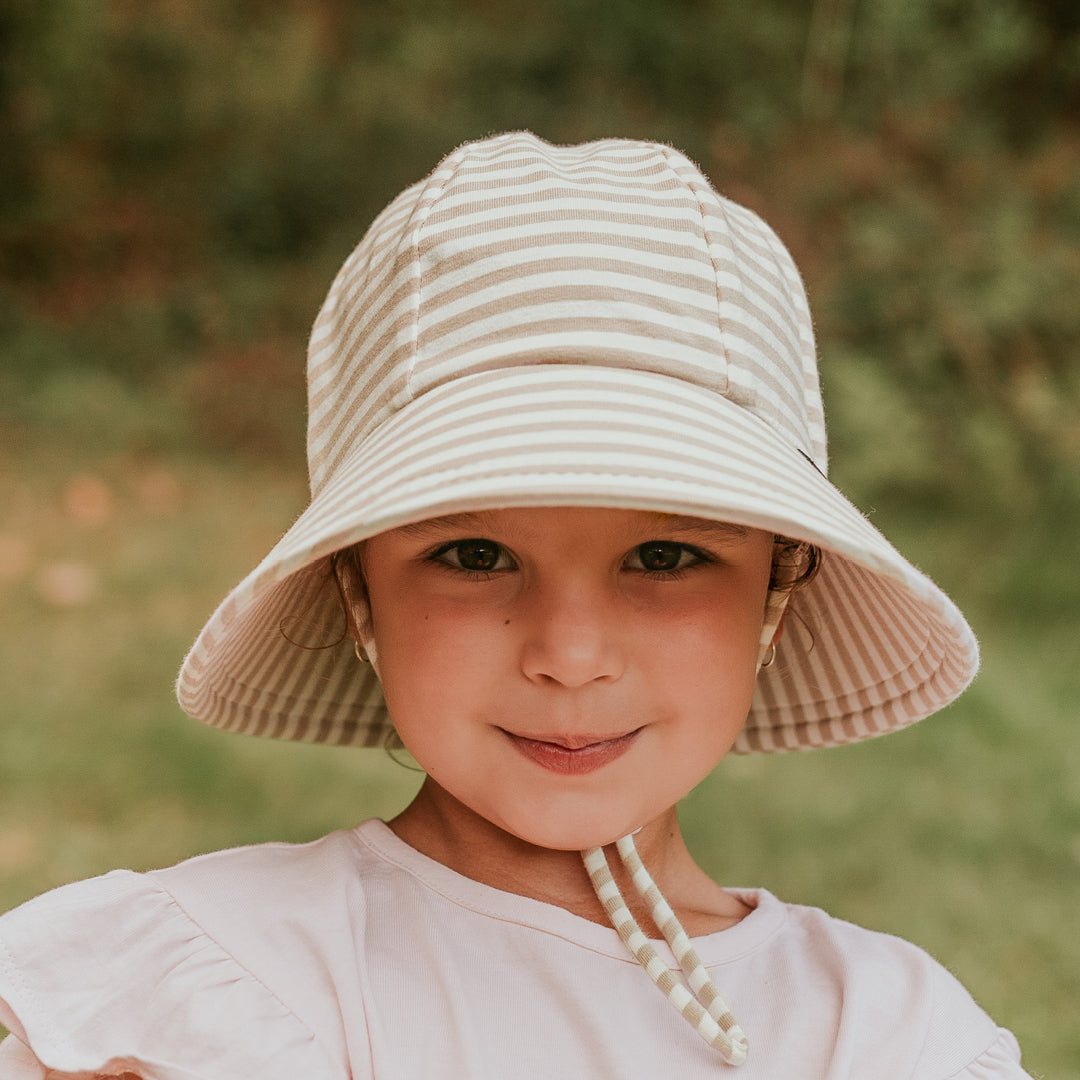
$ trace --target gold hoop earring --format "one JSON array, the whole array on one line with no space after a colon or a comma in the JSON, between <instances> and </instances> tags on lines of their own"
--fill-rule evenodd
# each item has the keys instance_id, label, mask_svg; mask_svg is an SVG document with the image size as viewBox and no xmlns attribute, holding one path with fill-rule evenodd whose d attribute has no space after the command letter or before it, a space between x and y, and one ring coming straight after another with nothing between
<instances>
[{"instance_id":1,"label":"gold hoop earring","mask_svg":"<svg viewBox=\"0 0 1080 1080\"><path fill-rule=\"evenodd\" d=\"M775 642L770 644L769 651L766 658L760 663L760 668L764 669L769 667L775 662L777 648Z\"/></svg>"},{"instance_id":2,"label":"gold hoop earring","mask_svg":"<svg viewBox=\"0 0 1080 1080\"><path fill-rule=\"evenodd\" d=\"M358 641L354 642L354 649L357 659L363 664L368 664L370 661L367 654Z\"/></svg>"}]
</instances>

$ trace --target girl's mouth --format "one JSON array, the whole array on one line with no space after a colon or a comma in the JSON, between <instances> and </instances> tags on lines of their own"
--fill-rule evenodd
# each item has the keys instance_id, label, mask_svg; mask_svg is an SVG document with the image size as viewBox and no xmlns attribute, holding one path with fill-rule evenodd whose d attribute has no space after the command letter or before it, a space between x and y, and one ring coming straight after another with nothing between
<instances>
[{"instance_id":1,"label":"girl's mouth","mask_svg":"<svg viewBox=\"0 0 1080 1080\"><path fill-rule=\"evenodd\" d=\"M513 734L502 729L514 747L525 757L549 771L565 775L583 775L599 769L619 758L628 750L642 729L638 728L623 735L607 738L600 736L570 736L552 735L539 738Z\"/></svg>"}]
</instances>

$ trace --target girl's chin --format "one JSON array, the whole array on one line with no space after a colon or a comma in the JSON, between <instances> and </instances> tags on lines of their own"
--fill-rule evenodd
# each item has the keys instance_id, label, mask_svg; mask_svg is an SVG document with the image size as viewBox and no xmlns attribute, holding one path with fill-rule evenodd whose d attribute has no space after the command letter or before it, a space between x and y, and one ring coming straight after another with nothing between
<instances>
[{"instance_id":1,"label":"girl's chin","mask_svg":"<svg viewBox=\"0 0 1080 1080\"><path fill-rule=\"evenodd\" d=\"M637 828L636 826L598 826L594 824L590 827L578 822L560 828L547 824L542 828L536 828L535 823L522 829L509 829L510 832L520 840L535 847L552 851L579 852L594 847L612 844Z\"/></svg>"},{"instance_id":2,"label":"girl's chin","mask_svg":"<svg viewBox=\"0 0 1080 1080\"><path fill-rule=\"evenodd\" d=\"M519 789L514 797L492 798L490 792L474 800L468 792L455 793L429 775L420 793L403 816L435 835L446 833L450 824L455 823L449 832L473 832L477 844L521 843L547 851L576 852L613 843L639 827L644 808L638 805L618 807L600 805L593 799L561 800L547 791L527 794Z\"/></svg>"}]
</instances>

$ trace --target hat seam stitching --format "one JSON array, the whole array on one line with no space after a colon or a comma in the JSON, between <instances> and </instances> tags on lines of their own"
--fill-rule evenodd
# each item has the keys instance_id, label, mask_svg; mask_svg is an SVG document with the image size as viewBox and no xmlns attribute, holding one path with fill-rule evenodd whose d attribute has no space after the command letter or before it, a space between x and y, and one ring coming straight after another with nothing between
<instances>
[{"instance_id":1,"label":"hat seam stitching","mask_svg":"<svg viewBox=\"0 0 1080 1080\"><path fill-rule=\"evenodd\" d=\"M671 160L677 153L673 148L660 144L663 157L668 168L675 177L691 194L698 209L702 236L713 272L713 290L716 301L715 317L722 352L723 370L722 386L716 388L719 393L726 396L730 388L729 353L725 323L720 314L720 307L724 300L720 287L720 267L715 256L708 226L706 211L697 185L681 176ZM720 205L721 217L723 217L723 207Z\"/></svg>"}]
</instances>

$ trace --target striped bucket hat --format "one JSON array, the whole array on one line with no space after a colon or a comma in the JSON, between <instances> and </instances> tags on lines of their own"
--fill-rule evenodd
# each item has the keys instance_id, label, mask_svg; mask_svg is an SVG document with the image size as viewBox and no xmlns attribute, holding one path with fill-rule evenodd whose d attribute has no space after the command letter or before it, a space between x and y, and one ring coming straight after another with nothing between
<instances>
[{"instance_id":1,"label":"striped bucket hat","mask_svg":"<svg viewBox=\"0 0 1080 1080\"><path fill-rule=\"evenodd\" d=\"M773 663L761 670L750 714L734 752L782 751L852 742L906 726L953 700L978 667L976 641L959 611L931 581L907 562L826 478L826 444L810 317L799 274L783 245L756 215L717 194L690 160L665 145L623 140L555 147L526 132L465 144L381 213L339 273L314 326L308 355L310 505L256 569L228 595L201 633L179 673L178 698L188 713L222 729L280 738L346 745L398 745L375 673L355 660L330 563L334 551L401 524L464 510L531 505L580 505L654 510L735 522L815 544L825 552L819 574L790 598L793 612Z\"/></svg>"}]
</instances>

